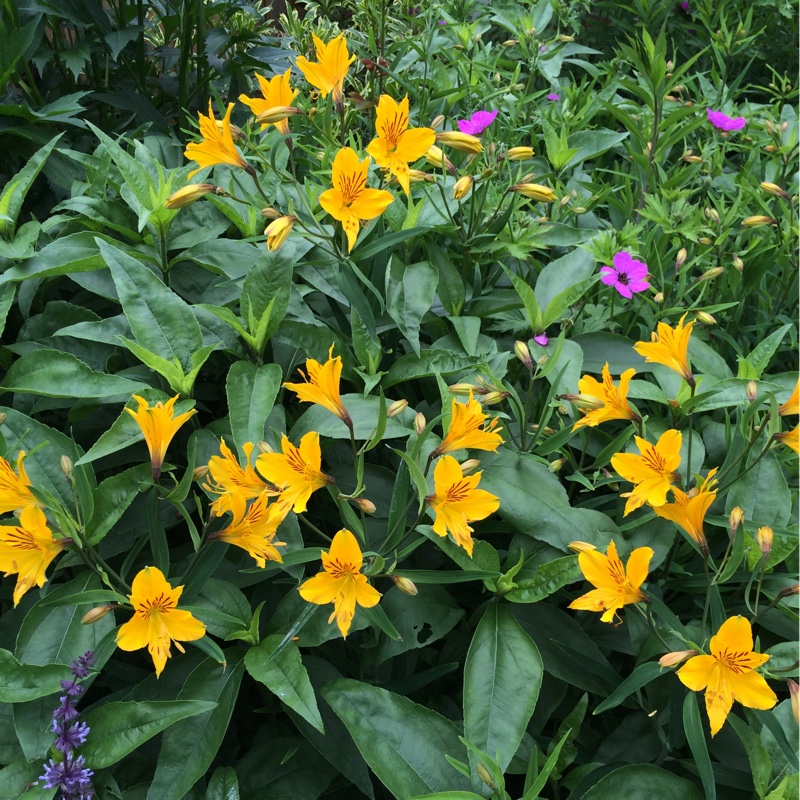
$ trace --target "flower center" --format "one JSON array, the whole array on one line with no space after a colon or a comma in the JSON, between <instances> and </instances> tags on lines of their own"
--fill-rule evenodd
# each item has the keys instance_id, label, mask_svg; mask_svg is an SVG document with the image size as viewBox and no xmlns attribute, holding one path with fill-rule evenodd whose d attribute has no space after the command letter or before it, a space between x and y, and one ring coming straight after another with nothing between
<instances>
[{"instance_id":1,"label":"flower center","mask_svg":"<svg viewBox=\"0 0 800 800\"><path fill-rule=\"evenodd\" d=\"M356 573L360 571L351 563L341 561L338 559L332 559L326 565L326 570L330 576L336 579L348 576L352 577Z\"/></svg>"},{"instance_id":2,"label":"flower center","mask_svg":"<svg viewBox=\"0 0 800 800\"><path fill-rule=\"evenodd\" d=\"M348 206L357 199L366 185L366 175L362 174L354 173L353 174L342 176L339 182L339 189L343 197L344 205Z\"/></svg>"},{"instance_id":3,"label":"flower center","mask_svg":"<svg viewBox=\"0 0 800 800\"><path fill-rule=\"evenodd\" d=\"M630 276L625 272L618 272L618 279L617 277L618 282L626 286L630 283Z\"/></svg>"},{"instance_id":4,"label":"flower center","mask_svg":"<svg viewBox=\"0 0 800 800\"><path fill-rule=\"evenodd\" d=\"M384 124L383 131L383 135L387 142L389 149L395 149L403 132L407 129L408 123L408 117L404 114L397 112L390 117Z\"/></svg>"},{"instance_id":5,"label":"flower center","mask_svg":"<svg viewBox=\"0 0 800 800\"><path fill-rule=\"evenodd\" d=\"M145 599L141 604L137 604L136 613L148 620L153 613L165 613L175 608L175 602L167 594L160 593L154 597Z\"/></svg>"},{"instance_id":6,"label":"flower center","mask_svg":"<svg viewBox=\"0 0 800 800\"><path fill-rule=\"evenodd\" d=\"M468 499L471 489L467 480L461 480L450 486L446 491L445 502L460 502Z\"/></svg>"},{"instance_id":7,"label":"flower center","mask_svg":"<svg viewBox=\"0 0 800 800\"><path fill-rule=\"evenodd\" d=\"M662 475L666 474L666 462L663 456L653 447L647 450L642 456L642 460L644 465L653 471Z\"/></svg>"},{"instance_id":8,"label":"flower center","mask_svg":"<svg viewBox=\"0 0 800 800\"><path fill-rule=\"evenodd\" d=\"M733 652L726 650L722 650L716 657L719 663L727 670L736 674L742 674L752 669L742 663L750 653L747 651Z\"/></svg>"}]
</instances>

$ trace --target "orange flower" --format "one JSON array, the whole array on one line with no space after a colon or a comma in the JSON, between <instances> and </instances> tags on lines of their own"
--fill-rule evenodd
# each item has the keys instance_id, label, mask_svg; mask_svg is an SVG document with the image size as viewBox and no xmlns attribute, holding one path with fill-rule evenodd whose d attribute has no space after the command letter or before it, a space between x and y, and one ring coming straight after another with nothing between
<instances>
[{"instance_id":1,"label":"orange flower","mask_svg":"<svg viewBox=\"0 0 800 800\"><path fill-rule=\"evenodd\" d=\"M345 36L341 34L330 41L327 45L320 39L316 35L312 34L316 52L317 62L310 62L303 56L297 57L296 64L310 84L319 90L323 98L332 92L334 103L338 106L343 106L343 83L349 69L349 65L356 59L355 55L349 57Z\"/></svg>"},{"instance_id":2,"label":"orange flower","mask_svg":"<svg viewBox=\"0 0 800 800\"><path fill-rule=\"evenodd\" d=\"M290 107L299 90L292 90L290 84L291 68L281 75L277 75L269 80L256 73L256 77L263 99L251 98L244 94L239 95L239 101L248 106L256 116L274 108L285 107ZM273 123L261 123L261 131L270 124L274 124L277 130L284 135L289 135L289 127L287 118Z\"/></svg>"},{"instance_id":3,"label":"orange flower","mask_svg":"<svg viewBox=\"0 0 800 800\"><path fill-rule=\"evenodd\" d=\"M188 175L189 180L205 167L222 164L240 168L252 173L253 169L242 157L237 151L233 141L230 118L234 104L228 104L227 110L220 127L215 118L211 100L209 100L209 116L199 113L199 127L203 140L198 143L189 143L186 148L184 154L188 160L195 161L199 167Z\"/></svg>"},{"instance_id":4,"label":"orange flower","mask_svg":"<svg viewBox=\"0 0 800 800\"><path fill-rule=\"evenodd\" d=\"M8 461L0 456L0 514L16 511L30 505L38 504L37 500L30 490L31 484L25 471L23 463L25 456L25 451L20 451L16 464L16 473Z\"/></svg>"},{"instance_id":5,"label":"orange flower","mask_svg":"<svg viewBox=\"0 0 800 800\"><path fill-rule=\"evenodd\" d=\"M627 394L630 381L635 373L635 369L630 369L621 374L619 387L614 387L607 361L602 370L602 384L591 376L585 375L578 381L578 388L581 395L586 395L597 399L602 405L598 408L587 411L581 419L577 420L573 426L573 431L583 426L593 427L603 422L616 419L629 420L640 419L627 402Z\"/></svg>"},{"instance_id":6,"label":"orange flower","mask_svg":"<svg viewBox=\"0 0 800 800\"><path fill-rule=\"evenodd\" d=\"M503 429L499 427L497 418L492 418L487 425L488 415L484 414L480 403L472 397L471 391L466 404L461 404L454 398L452 402L450 427L447 434L437 448L432 452L433 457L457 450L470 448L495 452L503 440L499 432Z\"/></svg>"},{"instance_id":7,"label":"orange flower","mask_svg":"<svg viewBox=\"0 0 800 800\"><path fill-rule=\"evenodd\" d=\"M800 426L797 426L790 431L778 433L773 436L778 441L784 444L794 451L796 454L800 455Z\"/></svg>"},{"instance_id":8,"label":"orange flower","mask_svg":"<svg viewBox=\"0 0 800 800\"><path fill-rule=\"evenodd\" d=\"M221 438L220 443L221 456L212 456L207 464L211 479L203 486L206 490L219 496L212 504L212 513L219 517L230 511L236 519L243 516L247 500L253 499L264 493L277 494L276 492L269 492L267 484L258 476L250 462L254 444L249 442L244 444L245 466L240 466L238 459Z\"/></svg>"},{"instance_id":9,"label":"orange flower","mask_svg":"<svg viewBox=\"0 0 800 800\"><path fill-rule=\"evenodd\" d=\"M800 414L800 378L798 380L791 395L787 401L779 407L779 416L796 415Z\"/></svg>"},{"instance_id":10,"label":"orange flower","mask_svg":"<svg viewBox=\"0 0 800 800\"><path fill-rule=\"evenodd\" d=\"M305 378L305 383L283 383L284 387L296 392L300 401L314 403L325 407L348 425L351 425L351 419L349 414L342 404L340 392L340 381L342 369L342 356L332 357L334 345L330 346L328 359L323 365L311 358L307 359L306 364L307 377L301 370L301 375Z\"/></svg>"},{"instance_id":11,"label":"orange flower","mask_svg":"<svg viewBox=\"0 0 800 800\"><path fill-rule=\"evenodd\" d=\"M228 527L211 535L210 537L244 549L254 558L259 567L264 568L267 560L282 563L282 558L276 547L286 545L285 542L275 541L277 529L291 508L286 504L278 503L268 506L268 496L263 492L250 506L249 510L238 515L234 512L234 519Z\"/></svg>"},{"instance_id":12,"label":"orange flower","mask_svg":"<svg viewBox=\"0 0 800 800\"><path fill-rule=\"evenodd\" d=\"M708 553L708 545L703 529L705 516L709 508L716 498L716 467L710 471L699 488L694 489L687 494L676 487L671 487L676 502L652 507L658 516L671 520L681 527L698 545L704 553Z\"/></svg>"},{"instance_id":13,"label":"orange flower","mask_svg":"<svg viewBox=\"0 0 800 800\"><path fill-rule=\"evenodd\" d=\"M690 321L686 326L682 325L686 316L684 313L675 329L663 322L659 322L657 326L657 332L652 334L652 342L637 342L634 346L635 351L645 357L646 363L658 363L668 367L683 377L690 385L694 385L694 379L692 374L688 356L688 343L695 320Z\"/></svg>"}]
</instances>

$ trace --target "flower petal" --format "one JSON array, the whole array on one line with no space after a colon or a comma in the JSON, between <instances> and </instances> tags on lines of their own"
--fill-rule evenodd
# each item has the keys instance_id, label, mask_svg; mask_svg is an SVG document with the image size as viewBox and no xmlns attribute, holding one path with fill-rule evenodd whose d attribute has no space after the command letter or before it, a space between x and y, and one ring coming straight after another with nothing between
<instances>
[{"instance_id":1,"label":"flower petal","mask_svg":"<svg viewBox=\"0 0 800 800\"><path fill-rule=\"evenodd\" d=\"M707 686L710 680L712 672L717 663L716 659L712 656L708 655L699 655L691 658L677 671L677 675L683 684L693 691L701 691Z\"/></svg>"}]
</instances>

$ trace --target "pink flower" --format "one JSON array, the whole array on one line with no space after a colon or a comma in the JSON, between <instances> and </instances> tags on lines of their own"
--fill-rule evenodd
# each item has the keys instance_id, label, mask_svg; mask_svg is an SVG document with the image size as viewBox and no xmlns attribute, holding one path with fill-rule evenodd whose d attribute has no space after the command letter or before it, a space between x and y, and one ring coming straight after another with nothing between
<instances>
[{"instance_id":1,"label":"pink flower","mask_svg":"<svg viewBox=\"0 0 800 800\"><path fill-rule=\"evenodd\" d=\"M551 101L558 101L560 98L558 94L556 93L551 93L547 95L547 99Z\"/></svg>"},{"instance_id":2,"label":"pink flower","mask_svg":"<svg viewBox=\"0 0 800 800\"><path fill-rule=\"evenodd\" d=\"M723 131L729 131L740 130L745 127L746 121L744 117L731 118L722 112L713 110L708 107L707 112L708 118L712 125L716 128Z\"/></svg>"},{"instance_id":3,"label":"pink flower","mask_svg":"<svg viewBox=\"0 0 800 800\"><path fill-rule=\"evenodd\" d=\"M546 333L542 333L534 336L533 341L543 347L547 345L549 341L549 338Z\"/></svg>"},{"instance_id":4,"label":"pink flower","mask_svg":"<svg viewBox=\"0 0 800 800\"><path fill-rule=\"evenodd\" d=\"M635 292L640 292L651 286L646 280L648 269L644 262L633 259L627 251L621 251L613 257L614 266L602 266L601 271L601 281L606 285L613 286L624 298L631 298Z\"/></svg>"},{"instance_id":5,"label":"pink flower","mask_svg":"<svg viewBox=\"0 0 800 800\"><path fill-rule=\"evenodd\" d=\"M460 132L472 135L480 135L494 120L498 114L497 110L491 112L480 110L472 114L469 120L458 120L457 123Z\"/></svg>"}]
</instances>

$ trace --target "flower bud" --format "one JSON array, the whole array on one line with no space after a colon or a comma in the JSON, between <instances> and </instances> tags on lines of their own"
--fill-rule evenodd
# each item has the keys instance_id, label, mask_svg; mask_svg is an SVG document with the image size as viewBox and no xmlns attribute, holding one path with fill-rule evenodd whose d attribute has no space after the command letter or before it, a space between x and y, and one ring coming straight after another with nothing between
<instances>
[{"instance_id":1,"label":"flower bud","mask_svg":"<svg viewBox=\"0 0 800 800\"><path fill-rule=\"evenodd\" d=\"M752 403L757 398L758 390L758 386L755 380L749 380L746 386L746 394L748 401Z\"/></svg>"},{"instance_id":2,"label":"flower bud","mask_svg":"<svg viewBox=\"0 0 800 800\"><path fill-rule=\"evenodd\" d=\"M453 198L457 200L461 200L469 193L473 186L474 182L474 178L470 175L466 175L457 180L453 187Z\"/></svg>"},{"instance_id":3,"label":"flower bud","mask_svg":"<svg viewBox=\"0 0 800 800\"><path fill-rule=\"evenodd\" d=\"M772 549L774 533L772 528L768 526L758 528L756 535L756 541L764 557L768 557Z\"/></svg>"},{"instance_id":4,"label":"flower bud","mask_svg":"<svg viewBox=\"0 0 800 800\"><path fill-rule=\"evenodd\" d=\"M659 665L663 668L676 666L691 657L697 654L697 650L692 649L688 650L671 652L664 655L659 659Z\"/></svg>"},{"instance_id":5,"label":"flower bud","mask_svg":"<svg viewBox=\"0 0 800 800\"><path fill-rule=\"evenodd\" d=\"M787 192L775 183L767 182L761 182L760 187L766 192L774 196L778 196L788 200L789 196Z\"/></svg>"},{"instance_id":6,"label":"flower bud","mask_svg":"<svg viewBox=\"0 0 800 800\"><path fill-rule=\"evenodd\" d=\"M483 404L487 406L497 404L503 401L509 396L509 392L505 391L488 391L482 399Z\"/></svg>"},{"instance_id":7,"label":"flower bud","mask_svg":"<svg viewBox=\"0 0 800 800\"><path fill-rule=\"evenodd\" d=\"M261 124L274 124L282 121L297 115L303 115L304 112L301 109L289 106L275 106L264 111L256 115L257 122Z\"/></svg>"},{"instance_id":8,"label":"flower bud","mask_svg":"<svg viewBox=\"0 0 800 800\"><path fill-rule=\"evenodd\" d=\"M592 395L586 394L568 394L560 396L560 399L566 400L574 404L580 409L589 411L603 408L605 404L602 400Z\"/></svg>"},{"instance_id":9,"label":"flower bud","mask_svg":"<svg viewBox=\"0 0 800 800\"><path fill-rule=\"evenodd\" d=\"M510 161L520 161L527 160L533 157L534 151L533 147L523 146L519 146L508 149L507 156Z\"/></svg>"},{"instance_id":10,"label":"flower bud","mask_svg":"<svg viewBox=\"0 0 800 800\"><path fill-rule=\"evenodd\" d=\"M763 215L756 215L745 218L742 222L743 227L751 228L752 227L757 227L767 225L777 225L779 220Z\"/></svg>"},{"instance_id":11,"label":"flower bud","mask_svg":"<svg viewBox=\"0 0 800 800\"><path fill-rule=\"evenodd\" d=\"M581 215L587 213L587 209L582 206L578 206L571 209L571 213L575 214L576 215Z\"/></svg>"},{"instance_id":12,"label":"flower bud","mask_svg":"<svg viewBox=\"0 0 800 800\"><path fill-rule=\"evenodd\" d=\"M522 195L525 197L541 202L554 202L556 198L555 192L550 188L546 186L534 183L519 183L508 190Z\"/></svg>"},{"instance_id":13,"label":"flower bud","mask_svg":"<svg viewBox=\"0 0 800 800\"><path fill-rule=\"evenodd\" d=\"M664 302L665 297L663 292L657 292L653 299L655 303L659 303L659 304Z\"/></svg>"},{"instance_id":14,"label":"flower bud","mask_svg":"<svg viewBox=\"0 0 800 800\"><path fill-rule=\"evenodd\" d=\"M549 355L545 354L544 353L537 361L537 366L539 367L543 367L549 360Z\"/></svg>"},{"instance_id":15,"label":"flower bud","mask_svg":"<svg viewBox=\"0 0 800 800\"><path fill-rule=\"evenodd\" d=\"M60 461L60 467L62 472L68 481L72 479L73 471L73 463L71 459L66 455L62 455Z\"/></svg>"},{"instance_id":16,"label":"flower bud","mask_svg":"<svg viewBox=\"0 0 800 800\"><path fill-rule=\"evenodd\" d=\"M402 576L390 575L390 577L400 591L410 596L415 596L418 594L418 590L415 584L409 579Z\"/></svg>"},{"instance_id":17,"label":"flower bud","mask_svg":"<svg viewBox=\"0 0 800 800\"><path fill-rule=\"evenodd\" d=\"M435 182L435 177L432 175L420 170L410 169L408 173L409 183L423 182ZM396 181L396 177L392 180Z\"/></svg>"},{"instance_id":18,"label":"flower bud","mask_svg":"<svg viewBox=\"0 0 800 800\"><path fill-rule=\"evenodd\" d=\"M270 223L265 229L264 233L267 237L267 246L269 251L274 252L278 250L290 233L297 218L292 215L287 215L279 218Z\"/></svg>"},{"instance_id":19,"label":"flower bud","mask_svg":"<svg viewBox=\"0 0 800 800\"><path fill-rule=\"evenodd\" d=\"M779 591L778 597L782 599L791 596L800 594L800 584L796 583L792 585L784 588Z\"/></svg>"},{"instance_id":20,"label":"flower bud","mask_svg":"<svg viewBox=\"0 0 800 800\"><path fill-rule=\"evenodd\" d=\"M800 725L800 685L792 679L787 679L787 684L790 695L792 712L796 720Z\"/></svg>"},{"instance_id":21,"label":"flower bud","mask_svg":"<svg viewBox=\"0 0 800 800\"><path fill-rule=\"evenodd\" d=\"M716 319L712 315L707 312L701 310L699 311L694 311L693 313L696 319L703 324L708 325L714 325L717 323Z\"/></svg>"},{"instance_id":22,"label":"flower bud","mask_svg":"<svg viewBox=\"0 0 800 800\"><path fill-rule=\"evenodd\" d=\"M697 282L700 282L708 280L712 280L718 277L724 273L724 267L714 267L707 270L698 278L697 277Z\"/></svg>"},{"instance_id":23,"label":"flower bud","mask_svg":"<svg viewBox=\"0 0 800 800\"><path fill-rule=\"evenodd\" d=\"M402 400L395 401L388 407L387 412L387 418L392 418L400 414L405 411L408 406L408 401L404 399L400 399Z\"/></svg>"},{"instance_id":24,"label":"flower bud","mask_svg":"<svg viewBox=\"0 0 800 800\"><path fill-rule=\"evenodd\" d=\"M476 773L483 783L488 786L490 790L495 791L496 787L494 783L490 772L483 764L479 763L476 768Z\"/></svg>"},{"instance_id":25,"label":"flower bud","mask_svg":"<svg viewBox=\"0 0 800 800\"><path fill-rule=\"evenodd\" d=\"M698 242L706 246L713 244L713 240L708 237L702 236L704 237L699 237Z\"/></svg>"},{"instance_id":26,"label":"flower bud","mask_svg":"<svg viewBox=\"0 0 800 800\"><path fill-rule=\"evenodd\" d=\"M533 364L529 348L525 342L517 339L514 346L514 351L516 356L523 364L529 370L533 368Z\"/></svg>"},{"instance_id":27,"label":"flower bud","mask_svg":"<svg viewBox=\"0 0 800 800\"><path fill-rule=\"evenodd\" d=\"M517 39L512 39L514 38L503 41L501 44L504 47L510 47L519 44L519 40Z\"/></svg>"},{"instance_id":28,"label":"flower bud","mask_svg":"<svg viewBox=\"0 0 800 800\"><path fill-rule=\"evenodd\" d=\"M448 387L448 391L452 394L458 396L469 396L472 394L485 394L489 391L484 387L479 385L467 383L457 383Z\"/></svg>"},{"instance_id":29,"label":"flower bud","mask_svg":"<svg viewBox=\"0 0 800 800\"><path fill-rule=\"evenodd\" d=\"M675 266L676 272L679 271L685 262L688 254L686 248L682 247L678 252L676 259Z\"/></svg>"},{"instance_id":30,"label":"flower bud","mask_svg":"<svg viewBox=\"0 0 800 800\"><path fill-rule=\"evenodd\" d=\"M732 263L734 267L737 271L742 272L743 270L744 264L742 260L738 255L734 255L732 259Z\"/></svg>"},{"instance_id":31,"label":"flower bud","mask_svg":"<svg viewBox=\"0 0 800 800\"><path fill-rule=\"evenodd\" d=\"M445 155L441 149L435 145L432 145L428 150L425 156L426 160L434 166L446 169L450 173L455 175L457 171L455 167Z\"/></svg>"},{"instance_id":32,"label":"flower bud","mask_svg":"<svg viewBox=\"0 0 800 800\"><path fill-rule=\"evenodd\" d=\"M731 536L732 538L739 526L744 521L745 513L742 508L736 506L731 510L729 517L729 525Z\"/></svg>"},{"instance_id":33,"label":"flower bud","mask_svg":"<svg viewBox=\"0 0 800 800\"><path fill-rule=\"evenodd\" d=\"M4 424L7 418L7 414L5 413L0 413L0 425Z\"/></svg>"},{"instance_id":34,"label":"flower bud","mask_svg":"<svg viewBox=\"0 0 800 800\"><path fill-rule=\"evenodd\" d=\"M768 145L764 147L764 151L771 153L778 152L780 148L775 146L776 145Z\"/></svg>"},{"instance_id":35,"label":"flower bud","mask_svg":"<svg viewBox=\"0 0 800 800\"><path fill-rule=\"evenodd\" d=\"M270 454L275 452L274 448L266 442L262 440L258 444L259 451L263 454Z\"/></svg>"},{"instance_id":36,"label":"flower bud","mask_svg":"<svg viewBox=\"0 0 800 800\"><path fill-rule=\"evenodd\" d=\"M445 117L442 115L438 115L430 122L430 127L435 130L441 127L445 121Z\"/></svg>"},{"instance_id":37,"label":"flower bud","mask_svg":"<svg viewBox=\"0 0 800 800\"><path fill-rule=\"evenodd\" d=\"M481 462L477 459L469 459L462 463L461 466L462 475L467 476L473 474L480 466Z\"/></svg>"},{"instance_id":38,"label":"flower bud","mask_svg":"<svg viewBox=\"0 0 800 800\"><path fill-rule=\"evenodd\" d=\"M705 217L714 224L719 225L721 220L719 214L716 209L710 208L705 208L704 213Z\"/></svg>"},{"instance_id":39,"label":"flower bud","mask_svg":"<svg viewBox=\"0 0 800 800\"><path fill-rule=\"evenodd\" d=\"M192 481L199 481L203 479L208 473L209 469L207 465L203 465L196 467L193 471Z\"/></svg>"},{"instance_id":40,"label":"flower bud","mask_svg":"<svg viewBox=\"0 0 800 800\"><path fill-rule=\"evenodd\" d=\"M191 204L208 194L215 191L217 187L211 184L190 184L174 192L164 203L165 207L169 209L177 209L182 208Z\"/></svg>"},{"instance_id":41,"label":"flower bud","mask_svg":"<svg viewBox=\"0 0 800 800\"><path fill-rule=\"evenodd\" d=\"M367 514L371 514L375 513L376 509L376 505L371 501L366 498L360 497L353 500L353 504L363 512Z\"/></svg>"},{"instance_id":42,"label":"flower bud","mask_svg":"<svg viewBox=\"0 0 800 800\"><path fill-rule=\"evenodd\" d=\"M578 553L596 550L597 548L593 545L589 543L578 540L568 542L568 549L574 553Z\"/></svg>"},{"instance_id":43,"label":"flower bud","mask_svg":"<svg viewBox=\"0 0 800 800\"><path fill-rule=\"evenodd\" d=\"M108 613L116 608L114 604L110 604L93 608L85 614L81 620L81 624L87 625L96 623L107 615Z\"/></svg>"},{"instance_id":44,"label":"flower bud","mask_svg":"<svg viewBox=\"0 0 800 800\"><path fill-rule=\"evenodd\" d=\"M425 429L427 424L426 417L419 411L414 418L414 429L417 435L421 435Z\"/></svg>"},{"instance_id":45,"label":"flower bud","mask_svg":"<svg viewBox=\"0 0 800 800\"><path fill-rule=\"evenodd\" d=\"M479 138L470 134L461 133L460 131L447 131L436 134L436 143L443 144L452 147L457 150L470 154L482 153L483 148Z\"/></svg>"},{"instance_id":46,"label":"flower bud","mask_svg":"<svg viewBox=\"0 0 800 800\"><path fill-rule=\"evenodd\" d=\"M560 459L556 459L549 464L548 469L551 473L558 473L565 463L567 463L567 459L563 458L558 458Z\"/></svg>"},{"instance_id":47,"label":"flower bud","mask_svg":"<svg viewBox=\"0 0 800 800\"><path fill-rule=\"evenodd\" d=\"M284 215L279 211L273 207L267 207L260 210L261 217L267 218L273 220L277 220Z\"/></svg>"}]
</instances>

